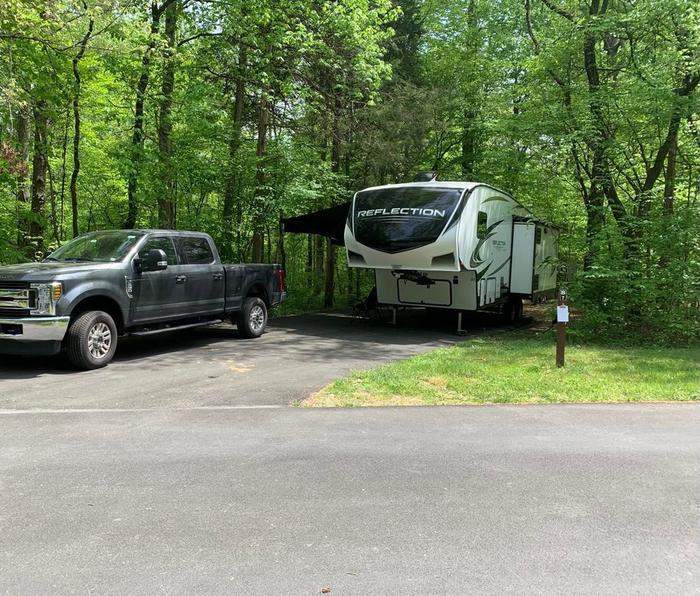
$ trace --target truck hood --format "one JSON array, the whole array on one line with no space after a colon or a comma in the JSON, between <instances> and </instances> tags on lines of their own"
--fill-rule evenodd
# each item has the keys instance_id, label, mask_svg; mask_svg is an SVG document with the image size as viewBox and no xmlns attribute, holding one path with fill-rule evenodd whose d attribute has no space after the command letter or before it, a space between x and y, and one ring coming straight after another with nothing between
<instances>
[{"instance_id":1,"label":"truck hood","mask_svg":"<svg viewBox=\"0 0 700 596\"><path fill-rule=\"evenodd\" d=\"M116 263L77 263L55 262L48 261L46 262L37 262L14 265L0 266L0 282L23 281L28 281L32 282L41 281L48 281L73 274L78 273L83 274L90 271L100 270L113 267Z\"/></svg>"}]
</instances>

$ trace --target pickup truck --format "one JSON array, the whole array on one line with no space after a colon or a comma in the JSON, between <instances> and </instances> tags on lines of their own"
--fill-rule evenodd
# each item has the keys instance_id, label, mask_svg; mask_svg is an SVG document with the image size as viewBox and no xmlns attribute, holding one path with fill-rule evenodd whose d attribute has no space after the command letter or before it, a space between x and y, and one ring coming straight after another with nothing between
<instances>
[{"instance_id":1,"label":"pickup truck","mask_svg":"<svg viewBox=\"0 0 700 596\"><path fill-rule=\"evenodd\" d=\"M167 230L114 230L93 232L80 236L55 250L44 261L0 267L0 354L51 355L64 352L76 367L86 370L99 368L108 364L114 356L119 335L148 335L178 329L215 324L228 319L237 326L240 335L246 338L260 337L267 326L268 309L286 299L283 268L273 264L222 264L215 244L208 234Z\"/></svg>"}]
</instances>

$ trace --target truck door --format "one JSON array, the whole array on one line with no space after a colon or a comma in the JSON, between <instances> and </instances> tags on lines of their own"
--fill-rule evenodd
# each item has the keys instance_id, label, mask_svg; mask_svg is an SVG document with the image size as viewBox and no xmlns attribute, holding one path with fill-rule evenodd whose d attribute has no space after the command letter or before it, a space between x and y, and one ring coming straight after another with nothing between
<instances>
[{"instance_id":1,"label":"truck door","mask_svg":"<svg viewBox=\"0 0 700 596\"><path fill-rule=\"evenodd\" d=\"M181 272L182 267L179 263L177 253L171 237L165 236L154 236L147 239L144 245L139 251L139 255L143 258L150 250L157 249L163 250L167 256L168 262L167 269L160 271L144 271L139 275L135 275L132 280L132 308L131 319L135 322L143 322L165 320L179 317L185 300L184 288L176 282Z\"/></svg>"},{"instance_id":2,"label":"truck door","mask_svg":"<svg viewBox=\"0 0 700 596\"><path fill-rule=\"evenodd\" d=\"M223 267L216 259L209 241L206 237L194 236L185 236L178 239L180 257L184 261L181 282L184 287L186 310L185 316L216 315L223 314L225 298L225 284Z\"/></svg>"}]
</instances>

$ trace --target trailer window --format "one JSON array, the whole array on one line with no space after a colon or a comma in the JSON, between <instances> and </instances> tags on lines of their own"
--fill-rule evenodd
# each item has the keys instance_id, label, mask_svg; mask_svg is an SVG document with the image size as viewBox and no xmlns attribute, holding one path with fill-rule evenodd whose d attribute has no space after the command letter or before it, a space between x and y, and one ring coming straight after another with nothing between
<instances>
[{"instance_id":1,"label":"trailer window","mask_svg":"<svg viewBox=\"0 0 700 596\"><path fill-rule=\"evenodd\" d=\"M477 237L480 239L485 239L487 235L487 224L488 218L487 213L483 211L478 211L477 228Z\"/></svg>"},{"instance_id":2,"label":"trailer window","mask_svg":"<svg viewBox=\"0 0 700 596\"><path fill-rule=\"evenodd\" d=\"M353 208L353 230L356 240L364 245L379 251L393 253L414 249L430 244L439 238L458 207L462 191L458 189L432 186L408 186L395 188L385 188L360 192L356 196Z\"/></svg>"}]
</instances>

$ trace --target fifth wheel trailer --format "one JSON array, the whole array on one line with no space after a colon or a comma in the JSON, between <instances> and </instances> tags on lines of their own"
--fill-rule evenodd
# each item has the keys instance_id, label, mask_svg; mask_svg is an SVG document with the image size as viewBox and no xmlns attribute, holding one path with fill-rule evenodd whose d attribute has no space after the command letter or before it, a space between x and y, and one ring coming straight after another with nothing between
<instances>
[{"instance_id":1,"label":"fifth wheel trailer","mask_svg":"<svg viewBox=\"0 0 700 596\"><path fill-rule=\"evenodd\" d=\"M557 229L534 218L528 210L508 194L485 183L433 181L370 187L355 194L348 216L344 236L349 266L375 270L378 303L392 306L419 306L467 311L500 309L511 320L522 314L522 298L534 300L554 293L556 287Z\"/></svg>"}]
</instances>

